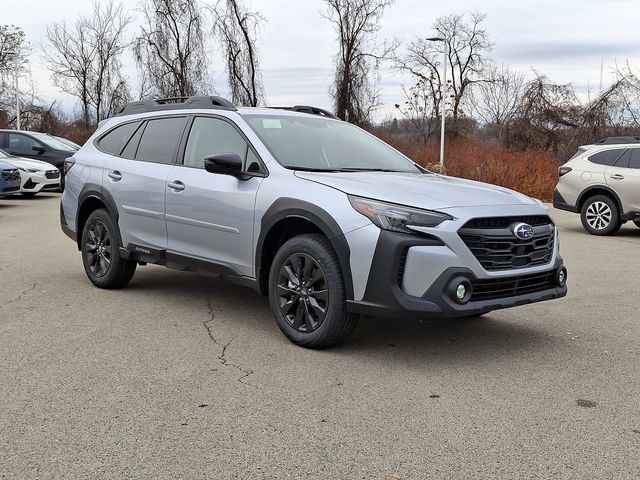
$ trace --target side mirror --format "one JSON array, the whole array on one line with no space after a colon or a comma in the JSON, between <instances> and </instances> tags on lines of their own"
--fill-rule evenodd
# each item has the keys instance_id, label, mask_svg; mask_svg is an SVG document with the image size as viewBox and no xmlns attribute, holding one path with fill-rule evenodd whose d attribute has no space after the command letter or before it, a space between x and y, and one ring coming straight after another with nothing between
<instances>
[{"instance_id":1,"label":"side mirror","mask_svg":"<svg viewBox=\"0 0 640 480\"><path fill-rule=\"evenodd\" d=\"M45 152L45 150L42 146L34 145L33 147L32 145L32 150L38 153L39 154L41 154Z\"/></svg>"},{"instance_id":2,"label":"side mirror","mask_svg":"<svg viewBox=\"0 0 640 480\"><path fill-rule=\"evenodd\" d=\"M241 176L243 172L242 173L243 162L239 155L232 153L225 153L223 154L218 154L205 157L204 162L204 167L207 172L211 173L232 175L233 176Z\"/></svg>"}]
</instances>

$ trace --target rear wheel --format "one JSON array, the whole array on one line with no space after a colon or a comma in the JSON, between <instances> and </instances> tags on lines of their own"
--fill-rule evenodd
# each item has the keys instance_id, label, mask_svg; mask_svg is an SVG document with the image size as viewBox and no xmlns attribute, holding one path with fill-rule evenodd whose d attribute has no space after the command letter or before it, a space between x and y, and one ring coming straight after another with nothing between
<instances>
[{"instance_id":1,"label":"rear wheel","mask_svg":"<svg viewBox=\"0 0 640 480\"><path fill-rule=\"evenodd\" d=\"M279 327L290 340L299 345L310 348L325 348L338 344L352 332L358 321L358 317L347 313L344 281L337 256L328 240L321 234L305 234L290 239L278 250L271 267L269 281L269 293L270 303Z\"/></svg>"},{"instance_id":2,"label":"rear wheel","mask_svg":"<svg viewBox=\"0 0 640 480\"><path fill-rule=\"evenodd\" d=\"M581 209L581 218L583 226L587 232L593 235L610 235L616 233L621 227L621 222L618 208L616 202L610 197L603 195L596 195L586 200Z\"/></svg>"},{"instance_id":3,"label":"rear wheel","mask_svg":"<svg viewBox=\"0 0 640 480\"><path fill-rule=\"evenodd\" d=\"M119 249L120 245L117 225L106 210L100 209L91 213L84 226L81 242L81 247L83 264L86 274L93 284L100 288L113 289L122 287L129 283L135 272L136 262L121 258Z\"/></svg>"}]
</instances>

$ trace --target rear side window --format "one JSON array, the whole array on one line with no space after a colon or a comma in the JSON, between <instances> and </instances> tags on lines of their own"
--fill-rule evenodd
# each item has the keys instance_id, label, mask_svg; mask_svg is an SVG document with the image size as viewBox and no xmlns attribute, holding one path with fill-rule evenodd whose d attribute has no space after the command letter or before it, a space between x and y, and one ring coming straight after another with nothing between
<instances>
[{"instance_id":1,"label":"rear side window","mask_svg":"<svg viewBox=\"0 0 640 480\"><path fill-rule=\"evenodd\" d=\"M100 139L98 143L99 148L104 152L114 155L120 155L123 148L131 136L140 124L140 122L131 122L119 126L112 130Z\"/></svg>"},{"instance_id":2,"label":"rear side window","mask_svg":"<svg viewBox=\"0 0 640 480\"><path fill-rule=\"evenodd\" d=\"M618 159L624 151L624 149L613 149L611 150L606 150L592 155L588 157L588 160L593 163L610 166L614 165Z\"/></svg>"},{"instance_id":3,"label":"rear side window","mask_svg":"<svg viewBox=\"0 0 640 480\"><path fill-rule=\"evenodd\" d=\"M640 169L640 148L634 148L629 150L632 152L631 155L629 163L629 168Z\"/></svg>"},{"instance_id":4,"label":"rear side window","mask_svg":"<svg viewBox=\"0 0 640 480\"><path fill-rule=\"evenodd\" d=\"M168 164L173 163L186 122L186 117L171 117L169 118L164 118L149 120L140 140L135 157L137 159L151 162Z\"/></svg>"}]
</instances>

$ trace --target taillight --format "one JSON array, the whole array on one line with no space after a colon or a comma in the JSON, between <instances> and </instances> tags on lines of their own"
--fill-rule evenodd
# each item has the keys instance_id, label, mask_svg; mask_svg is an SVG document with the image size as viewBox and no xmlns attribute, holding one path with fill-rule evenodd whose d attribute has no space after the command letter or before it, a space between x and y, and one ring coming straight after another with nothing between
<instances>
[{"instance_id":1,"label":"taillight","mask_svg":"<svg viewBox=\"0 0 640 480\"><path fill-rule=\"evenodd\" d=\"M66 175L68 171L72 168L76 161L74 157L69 157L64 160L64 168L63 166L64 174Z\"/></svg>"},{"instance_id":2,"label":"taillight","mask_svg":"<svg viewBox=\"0 0 640 480\"><path fill-rule=\"evenodd\" d=\"M559 177L561 177L566 174L573 170L571 169L573 168L563 166L559 168Z\"/></svg>"}]
</instances>

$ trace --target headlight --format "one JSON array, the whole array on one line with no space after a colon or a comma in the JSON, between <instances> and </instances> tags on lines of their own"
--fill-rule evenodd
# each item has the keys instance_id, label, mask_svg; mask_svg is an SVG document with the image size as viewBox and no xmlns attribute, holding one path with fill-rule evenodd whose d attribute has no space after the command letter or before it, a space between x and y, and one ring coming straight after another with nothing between
<instances>
[{"instance_id":1,"label":"headlight","mask_svg":"<svg viewBox=\"0 0 640 480\"><path fill-rule=\"evenodd\" d=\"M434 227L446 220L451 220L454 218L443 213L377 201L359 197L349 196L350 202L354 209L368 218L377 226L381 229L405 233L416 233L408 226L429 227Z\"/></svg>"},{"instance_id":2,"label":"headlight","mask_svg":"<svg viewBox=\"0 0 640 480\"><path fill-rule=\"evenodd\" d=\"M31 168L17 167L20 171L31 173L38 173L39 171L39 170Z\"/></svg>"}]
</instances>

